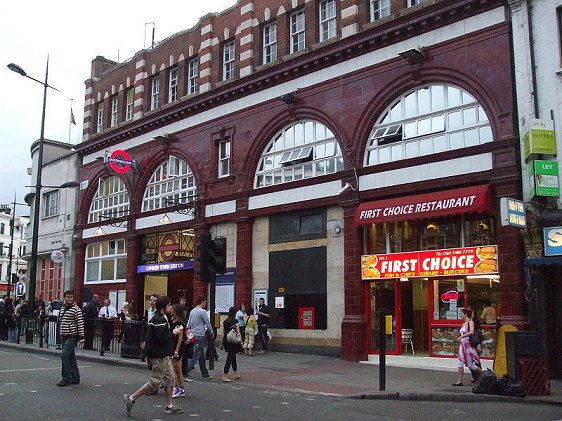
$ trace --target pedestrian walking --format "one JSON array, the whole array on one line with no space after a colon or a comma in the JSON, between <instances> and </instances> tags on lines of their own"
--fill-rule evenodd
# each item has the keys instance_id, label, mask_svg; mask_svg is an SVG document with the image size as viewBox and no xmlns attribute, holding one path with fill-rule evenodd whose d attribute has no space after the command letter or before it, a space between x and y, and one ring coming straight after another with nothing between
<instances>
[{"instance_id":1,"label":"pedestrian walking","mask_svg":"<svg viewBox=\"0 0 562 421\"><path fill-rule=\"evenodd\" d=\"M182 406L174 405L172 395L172 387L175 382L175 377L172 365L171 358L173 351L173 341L171 329L167 316L171 313L172 309L169 296L160 296L156 301L156 311L148 323L144 340L145 345L144 350L147 360L150 361L151 369L151 374L148 381L135 392L132 395L124 394L123 399L127 415L131 417L131 411L137 399L144 395L153 394L159 388L165 388L166 405L164 409L164 414L178 414L183 412Z\"/></svg>"},{"instance_id":2,"label":"pedestrian walking","mask_svg":"<svg viewBox=\"0 0 562 421\"><path fill-rule=\"evenodd\" d=\"M257 321L254 315L254 311L252 307L247 308L248 317L246 323L246 328L245 330L246 334L244 340L243 346L244 354L248 356L253 356L255 355L253 351L254 345L255 336L257 325Z\"/></svg>"},{"instance_id":3,"label":"pedestrian walking","mask_svg":"<svg viewBox=\"0 0 562 421\"><path fill-rule=\"evenodd\" d=\"M182 360L185 349L185 321L181 304L175 304L172 308L172 321L173 347L174 351L172 357L172 365L174 369L175 377L175 384L172 395L173 398L180 397L184 397L185 395L184 381L182 373Z\"/></svg>"},{"instance_id":4,"label":"pedestrian walking","mask_svg":"<svg viewBox=\"0 0 562 421\"><path fill-rule=\"evenodd\" d=\"M204 347L206 335L206 329L214 341L215 335L205 308L207 303L206 298L200 295L197 299L197 305L190 313L187 325L190 329L196 340L193 347L193 357L188 362L186 376L186 381L191 381L189 374L198 361L203 380L213 379L213 375L209 374L206 366L205 351Z\"/></svg>"},{"instance_id":5,"label":"pedestrian walking","mask_svg":"<svg viewBox=\"0 0 562 421\"><path fill-rule=\"evenodd\" d=\"M100 308L99 301L99 296L96 294L94 294L91 299L86 305L83 310L84 323L85 327L85 340L83 349L88 350L95 350L93 343L95 331L95 324L98 317L99 312Z\"/></svg>"},{"instance_id":6,"label":"pedestrian walking","mask_svg":"<svg viewBox=\"0 0 562 421\"><path fill-rule=\"evenodd\" d=\"M15 343L17 340L17 325L16 320L15 309L13 305L13 299L10 297L6 297L4 305L4 313L3 311L4 316L5 324L8 331L8 341Z\"/></svg>"},{"instance_id":7,"label":"pedestrian walking","mask_svg":"<svg viewBox=\"0 0 562 421\"><path fill-rule=\"evenodd\" d=\"M257 353L260 354L266 354L268 350L268 343L269 339L268 334L268 329L270 314L269 307L265 303L265 298L260 298L258 302L258 313L257 311L258 318L257 323L261 341L262 350Z\"/></svg>"},{"instance_id":8,"label":"pedestrian walking","mask_svg":"<svg viewBox=\"0 0 562 421\"><path fill-rule=\"evenodd\" d=\"M463 386L463 382L464 366L468 367L471 371L475 372L479 377L483 370L479 367L480 363L480 359L476 350L470 343L469 337L475 333L474 322L472 321L473 311L469 308L465 308L461 310L461 313L463 324L459 330L460 336L455 339L459 343L458 360L457 382L452 384L455 386Z\"/></svg>"},{"instance_id":9,"label":"pedestrian walking","mask_svg":"<svg viewBox=\"0 0 562 421\"><path fill-rule=\"evenodd\" d=\"M233 381L227 377L227 375L230 369L231 365L234 372L234 379L237 380L241 378L237 365L236 354L241 350L241 334L239 324L236 318L236 307L230 307L227 319L224 320L223 325L223 332L222 343L224 350L228 353L224 367L222 381L225 383ZM236 331L237 341L235 342L228 341L228 335L232 330Z\"/></svg>"},{"instance_id":10,"label":"pedestrian walking","mask_svg":"<svg viewBox=\"0 0 562 421\"><path fill-rule=\"evenodd\" d=\"M61 309L59 315L59 326L62 345L61 362L62 360L62 379L56 386L63 387L73 384L80 384L80 376L76 359L75 350L78 342L84 343L84 325L82 312L78 305L74 302L73 291L67 290L63 294L64 305Z\"/></svg>"}]
</instances>

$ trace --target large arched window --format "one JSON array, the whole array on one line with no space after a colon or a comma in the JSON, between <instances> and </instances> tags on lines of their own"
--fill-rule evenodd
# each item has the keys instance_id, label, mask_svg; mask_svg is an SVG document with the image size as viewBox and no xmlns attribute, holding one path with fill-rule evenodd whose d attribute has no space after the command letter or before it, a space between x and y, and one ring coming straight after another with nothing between
<instances>
[{"instance_id":1,"label":"large arched window","mask_svg":"<svg viewBox=\"0 0 562 421\"><path fill-rule=\"evenodd\" d=\"M113 176L103 179L99 178L98 189L92 201L90 208L88 220L89 223L101 222L104 218L118 217L122 217L128 214L129 208L129 194L124 183L119 177Z\"/></svg>"},{"instance_id":2,"label":"large arched window","mask_svg":"<svg viewBox=\"0 0 562 421\"><path fill-rule=\"evenodd\" d=\"M338 141L330 130L324 125L315 121L301 121L284 128L269 142L262 155L255 176L254 188L270 186L333 173L343 170L344 166L342 154Z\"/></svg>"},{"instance_id":3,"label":"large arched window","mask_svg":"<svg viewBox=\"0 0 562 421\"><path fill-rule=\"evenodd\" d=\"M387 109L372 130L365 153L364 165L368 166L446 151L458 149L491 142L493 138L488 118L482 106L468 93L456 87L445 84L433 84L418 88L401 96Z\"/></svg>"},{"instance_id":4,"label":"large arched window","mask_svg":"<svg viewBox=\"0 0 562 421\"><path fill-rule=\"evenodd\" d=\"M172 156L158 167L152 175L146 187L143 198L142 211L148 211L168 207L174 204L187 203L196 198L197 194L197 188L195 184L195 179L191 169L185 160Z\"/></svg>"}]
</instances>

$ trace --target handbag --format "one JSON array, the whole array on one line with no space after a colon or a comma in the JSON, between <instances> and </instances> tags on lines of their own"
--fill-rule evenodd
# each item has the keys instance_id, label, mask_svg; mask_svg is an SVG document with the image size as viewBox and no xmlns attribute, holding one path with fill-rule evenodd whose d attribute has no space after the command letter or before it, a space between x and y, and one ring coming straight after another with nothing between
<instances>
[{"instance_id":1,"label":"handbag","mask_svg":"<svg viewBox=\"0 0 562 421\"><path fill-rule=\"evenodd\" d=\"M234 344L240 344L241 342L241 338L238 334L235 329L231 329L227 335L227 342Z\"/></svg>"},{"instance_id":2,"label":"handbag","mask_svg":"<svg viewBox=\"0 0 562 421\"><path fill-rule=\"evenodd\" d=\"M186 336L185 343L187 345L193 344L196 342L196 338L195 337L192 333L190 328L188 327L186 327L184 333L185 331L185 338Z\"/></svg>"},{"instance_id":3,"label":"handbag","mask_svg":"<svg viewBox=\"0 0 562 421\"><path fill-rule=\"evenodd\" d=\"M484 338L483 337L482 331L479 329L478 329L474 331L474 332L469 338L470 345L473 347L476 347L483 342Z\"/></svg>"}]
</instances>

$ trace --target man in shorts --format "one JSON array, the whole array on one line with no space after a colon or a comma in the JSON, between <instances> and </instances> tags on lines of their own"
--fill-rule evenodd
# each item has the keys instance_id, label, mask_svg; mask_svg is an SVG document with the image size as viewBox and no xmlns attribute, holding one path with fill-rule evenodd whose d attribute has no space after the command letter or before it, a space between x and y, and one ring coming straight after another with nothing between
<instances>
[{"instance_id":1,"label":"man in shorts","mask_svg":"<svg viewBox=\"0 0 562 421\"><path fill-rule=\"evenodd\" d=\"M175 383L175 375L171 361L171 356L173 353L173 344L172 335L169 322L166 315L171 313L172 308L170 298L166 296L161 296L156 301L156 311L154 315L148 323L144 340L145 344L144 350L147 359L151 366L151 374L148 382L131 395L125 394L123 398L127 415L130 416L133 405L140 396L153 394L159 388L164 388L166 397L166 405L164 411L165 414L178 414L183 412L182 408L173 404L172 393L172 388Z\"/></svg>"}]
</instances>

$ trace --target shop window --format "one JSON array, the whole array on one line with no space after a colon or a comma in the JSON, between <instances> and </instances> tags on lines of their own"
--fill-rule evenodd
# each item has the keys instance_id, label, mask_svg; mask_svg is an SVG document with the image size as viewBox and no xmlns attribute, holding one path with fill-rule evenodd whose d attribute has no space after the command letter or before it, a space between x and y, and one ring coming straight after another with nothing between
<instances>
[{"instance_id":1,"label":"shop window","mask_svg":"<svg viewBox=\"0 0 562 421\"><path fill-rule=\"evenodd\" d=\"M110 241L105 241L98 243L88 244L86 251L86 257L85 262L86 266L84 283L119 282L124 282L126 279L126 262L127 256L126 251L125 240L114 240Z\"/></svg>"},{"instance_id":2,"label":"shop window","mask_svg":"<svg viewBox=\"0 0 562 421\"><path fill-rule=\"evenodd\" d=\"M489 245L496 244L493 221L489 219L479 219L477 220L465 221L464 226L464 240L465 246L470 247Z\"/></svg>"},{"instance_id":3,"label":"shop window","mask_svg":"<svg viewBox=\"0 0 562 421\"><path fill-rule=\"evenodd\" d=\"M299 241L326 237L326 219L325 210L322 209L318 210L313 210L301 211L271 216L269 220L269 240L270 244L295 241Z\"/></svg>"},{"instance_id":4,"label":"shop window","mask_svg":"<svg viewBox=\"0 0 562 421\"><path fill-rule=\"evenodd\" d=\"M460 320L460 309L464 308L465 304L465 288L464 279L439 279L433 281L434 285L433 286L433 321L456 320Z\"/></svg>"}]
</instances>

